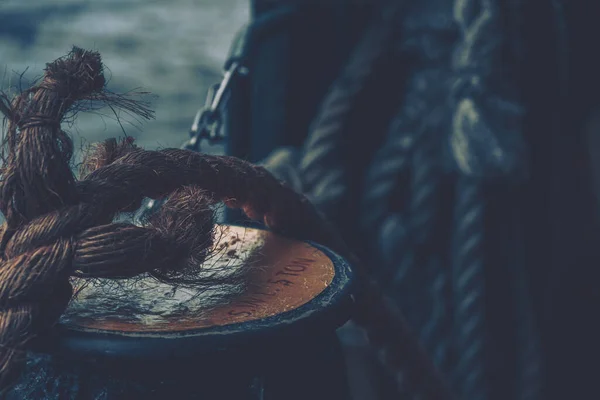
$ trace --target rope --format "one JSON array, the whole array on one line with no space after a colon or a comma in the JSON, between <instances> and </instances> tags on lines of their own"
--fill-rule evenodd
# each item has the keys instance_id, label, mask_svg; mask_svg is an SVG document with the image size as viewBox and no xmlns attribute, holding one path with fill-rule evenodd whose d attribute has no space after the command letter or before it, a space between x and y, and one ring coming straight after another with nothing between
<instances>
[{"instance_id":1,"label":"rope","mask_svg":"<svg viewBox=\"0 0 600 400\"><path fill-rule=\"evenodd\" d=\"M328 215L333 216L341 201L348 191L348 180L343 142L354 112L361 112L356 109L360 99L368 89L370 81L376 72L382 59L390 48L397 26L398 18L404 2L390 0L377 12L366 33L358 44L344 70L334 83L319 110L304 146L299 166L304 185L304 193L322 210Z\"/></svg>"},{"instance_id":2,"label":"rope","mask_svg":"<svg viewBox=\"0 0 600 400\"><path fill-rule=\"evenodd\" d=\"M452 271L454 308L455 346L458 359L454 371L461 398L478 400L487 398L487 380L484 348L485 332L484 320L485 316L484 294L485 282L483 258L483 214L484 210L482 194L479 185L466 178L459 178L455 211L456 224L454 234Z\"/></svg>"},{"instance_id":3,"label":"rope","mask_svg":"<svg viewBox=\"0 0 600 400\"><path fill-rule=\"evenodd\" d=\"M400 362L409 362L412 381L432 400L450 398L445 385L411 333L398 309L384 297L364 266L355 258L334 230L306 199L278 181L264 169L231 157L204 155L184 150L145 151L135 147L129 139L118 142L111 140L97 146L84 164L85 179L77 181L68 167L72 153L72 140L53 124L36 124L17 129L18 120L9 120L6 148L8 154L0 183L0 207L6 218L1 234L0 283L0 374L3 390L10 385L22 366L27 346L35 336L45 334L56 322L73 294L68 276L127 278L148 271L164 281L183 282L201 263L211 246L212 204L221 200L229 207L240 208L251 218L262 222L274 231L325 245L354 263L361 287L356 294L356 316L372 342L386 355L386 362L397 369ZM81 100L103 97L104 78L99 54L75 48L68 56L49 64L42 82L16 98L7 117L21 119L26 112L44 113L45 120L63 120L65 114ZM145 198L169 198L156 214L152 215L144 226L112 222L116 213L136 210ZM218 281L203 281L196 284L218 284Z\"/></svg>"},{"instance_id":4,"label":"rope","mask_svg":"<svg viewBox=\"0 0 600 400\"><path fill-rule=\"evenodd\" d=\"M521 136L522 109L516 99L516 89L505 79L509 74L498 69L503 57L504 38L499 3L493 0L456 0L454 4L454 17L461 33L461 42L454 53L453 65L456 81L452 96L455 108L450 139L450 146L454 164L459 173L457 185L455 211L455 226L452 264L455 335L455 345L458 358L455 371L456 384L462 397L466 399L482 400L493 394L488 392L489 371L486 364L486 357L484 249L484 221L485 200L481 180L498 177L507 178L522 177L524 168L524 147Z\"/></svg>"},{"instance_id":5,"label":"rope","mask_svg":"<svg viewBox=\"0 0 600 400\"><path fill-rule=\"evenodd\" d=\"M454 336L457 359L454 376L461 398L472 400L485 400L488 395L487 391L485 355L484 350L485 330L484 321L485 311L484 296L485 282L482 245L483 237L483 196L478 183L469 178L461 177L457 181L455 212L455 224L452 265L452 284L454 307ZM489 59L473 58L481 55L474 52L475 46L482 47L487 27L488 31L496 11L491 0L455 0L454 16L461 33L462 42L455 54L454 67L459 77L454 91L459 91L453 123L452 144L457 148L465 128L473 135L481 135L481 129L472 129L473 123L477 117L473 100L469 97L460 96L470 88L476 88L480 79L473 71L473 65L489 62ZM476 168L465 154L471 154L472 149L462 149L461 158L456 158L460 171L469 176L475 174ZM463 76L467 68L471 75ZM467 122L462 126L462 121L468 118Z\"/></svg>"},{"instance_id":6,"label":"rope","mask_svg":"<svg viewBox=\"0 0 600 400\"><path fill-rule=\"evenodd\" d=\"M524 169L524 146L520 136L522 112L513 83L506 81L512 71L499 71L505 38L498 4L492 0L455 0L453 18L461 37L451 60L449 53L455 43L422 40L422 32L448 37L450 22L432 18L429 10L437 8L428 2L403 20L403 51L417 60L404 101L393 120L387 137L368 171L361 206L361 231L370 233L364 236L383 271L377 271L398 304L407 305L409 323L418 328L421 339L436 356L437 366L449 365L449 324L454 324L454 350L458 358L454 373L457 387L462 397L475 400L486 398L484 277L483 220L485 205L481 181L485 179L522 177ZM326 101L307 143L301 167L306 193L323 210L334 215L332 210L348 192L348 161L344 160L344 136L355 99L367 80L365 68L354 76L347 73L338 80ZM455 198L453 247L450 270L445 272L444 258L436 260L435 233L439 219L443 155L450 157L448 165L458 173ZM533 331L525 326L523 336L523 392L535 392L539 357ZM448 149L440 149L447 119L442 110L449 91L454 110L450 125ZM423 289L428 290L430 303L415 309L414 302L424 297ZM450 291L454 302L454 316L445 304ZM368 66L375 55L374 49L365 59ZM398 381L407 381L406 374L399 370ZM443 84L450 81L455 84L450 88ZM406 394L406 385L400 385ZM368 35L362 43L368 43Z\"/></svg>"},{"instance_id":7,"label":"rope","mask_svg":"<svg viewBox=\"0 0 600 400\"><path fill-rule=\"evenodd\" d=\"M449 115L445 112L450 74L447 68L456 36L449 6L433 7L430 1L408 12L404 23L403 44L402 49L406 59L413 60L405 97L391 124L385 141L373 159L365 181L361 210L361 231L379 233L366 238L373 254L380 256L378 263L382 265L381 282L388 282L386 289L394 295L396 302L407 310L407 316L412 326L418 330L420 338L431 354L439 369L447 366L449 347L450 317L447 305L448 274L440 255L446 251L439 238L440 203L442 174L440 161L442 139L447 129Z\"/></svg>"},{"instance_id":8,"label":"rope","mask_svg":"<svg viewBox=\"0 0 600 400\"><path fill-rule=\"evenodd\" d=\"M499 7L494 0L455 0L454 15L456 23L459 28L461 38L454 55L452 65L455 74L452 98L455 109L450 140L451 153L455 169L461 174L478 178L515 177L524 177L525 147L521 134L523 110L518 100L514 83L505 78L517 72L502 64L504 41ZM499 65L503 65L504 70L500 69Z\"/></svg>"},{"instance_id":9,"label":"rope","mask_svg":"<svg viewBox=\"0 0 600 400\"><path fill-rule=\"evenodd\" d=\"M486 176L513 176L522 169L523 150L518 128L522 112L517 102L513 100L510 85L494 85L502 75L497 72L494 63L499 61L501 40L498 11L492 2L456 1L454 17L461 34L461 41L455 51L452 64L455 83L451 93L456 105L450 140L450 153L460 174L456 190L454 247L451 276L439 269L429 275L429 281L422 276L431 265L422 259L423 246L430 241L437 219L441 172L437 163L440 153L436 151L435 143L440 140L426 131L433 129L444 130L444 117L438 117L436 122L432 121L430 99L445 98L443 89L435 96L426 83L435 81L438 91L445 80L428 69L429 64L443 72L444 59L435 50L428 53L437 55L421 65L411 80L404 106L397 114L387 139L369 171L362 209L362 231L380 233L367 238L384 263L383 281L394 283L390 286L399 294L399 304L410 304L423 297L422 290L428 288L432 302L428 320L421 325L422 315L415 314L410 321L413 326L421 326L420 338L436 355L437 366L448 364L448 323L449 311L444 304L450 282L454 300L455 349L459 359L454 371L461 397L471 399L485 398L484 318L483 233L483 197L477 179ZM485 107L485 111L495 108L502 119L494 121L504 135L498 136L490 128L480 107ZM403 205L393 204L394 195L404 196ZM499 95L482 98L481 94L490 89ZM524 370L535 371L535 352L531 352L531 368ZM420 305L419 312L423 312L427 305ZM407 35L406 43L415 39ZM423 20L427 14L420 10Z\"/></svg>"},{"instance_id":10,"label":"rope","mask_svg":"<svg viewBox=\"0 0 600 400\"><path fill-rule=\"evenodd\" d=\"M450 361L451 351L450 345L452 332L451 329L451 311L449 306L450 298L447 294L450 279L446 270L440 266L441 260L432 260L427 267L432 270L430 274L430 283L425 285L425 289L431 298L431 313L420 332L420 337L427 347L436 366L442 371L446 373L451 369Z\"/></svg>"}]
</instances>

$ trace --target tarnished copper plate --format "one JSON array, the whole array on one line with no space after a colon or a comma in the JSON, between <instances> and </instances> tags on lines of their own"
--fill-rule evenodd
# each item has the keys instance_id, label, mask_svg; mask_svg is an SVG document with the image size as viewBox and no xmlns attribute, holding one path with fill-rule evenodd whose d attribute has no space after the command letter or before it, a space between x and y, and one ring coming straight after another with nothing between
<instances>
[{"instance_id":1,"label":"tarnished copper plate","mask_svg":"<svg viewBox=\"0 0 600 400\"><path fill-rule=\"evenodd\" d=\"M335 274L334 266L329 257L316 248L304 242L287 239L266 231L239 227L221 226L216 231L214 254L203 266L203 274L227 275L235 271L242 272L244 285L202 289L174 286L160 282L148 276L133 280L115 281L99 280L95 281L73 280L77 294L61 320L61 324L71 329L129 333L170 332L182 332L204 328L258 320L298 308L312 300L331 284Z\"/></svg>"}]
</instances>

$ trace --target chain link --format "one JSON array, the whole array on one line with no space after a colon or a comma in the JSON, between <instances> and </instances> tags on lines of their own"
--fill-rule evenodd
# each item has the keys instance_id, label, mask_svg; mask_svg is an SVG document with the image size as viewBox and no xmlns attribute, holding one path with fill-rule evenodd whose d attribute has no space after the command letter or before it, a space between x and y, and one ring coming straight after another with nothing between
<instances>
[{"instance_id":1,"label":"chain link","mask_svg":"<svg viewBox=\"0 0 600 400\"><path fill-rule=\"evenodd\" d=\"M235 78L248 75L250 71L240 62L233 62L225 70L222 81L211 86L208 91L204 106L198 110L194 118L189 133L190 138L180 147L182 149L200 152L202 140L206 140L210 144L221 143L225 138L222 127L222 122L223 110ZM135 224L143 225L147 217L157 210L163 204L164 200L147 199L134 217Z\"/></svg>"}]
</instances>

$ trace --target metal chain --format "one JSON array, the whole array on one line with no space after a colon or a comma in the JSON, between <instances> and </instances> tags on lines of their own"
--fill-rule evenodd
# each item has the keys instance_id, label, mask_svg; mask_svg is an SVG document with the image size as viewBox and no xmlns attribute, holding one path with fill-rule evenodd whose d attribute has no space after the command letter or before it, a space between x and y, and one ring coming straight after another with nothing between
<instances>
[{"instance_id":1,"label":"metal chain","mask_svg":"<svg viewBox=\"0 0 600 400\"><path fill-rule=\"evenodd\" d=\"M190 138L182 144L181 148L188 150L199 152L201 151L201 141L206 139L210 144L221 143L225 138L222 128L222 115L224 106L231 88L231 84L237 76L246 76L249 72L247 68L240 62L234 62L229 64L224 72L222 81L211 86L208 91L204 106L198 110L193 120L189 133ZM143 225L148 216L155 212L166 200L147 199L136 213L134 219L135 223L139 225Z\"/></svg>"},{"instance_id":2,"label":"metal chain","mask_svg":"<svg viewBox=\"0 0 600 400\"><path fill-rule=\"evenodd\" d=\"M245 76L249 73L248 68L239 62L232 62L224 72L222 81L212 86L208 91L204 107L198 110L189 132L191 138L180 148L195 151L200 151L200 140L205 139L212 143L221 142L224 138L221 127L222 121L222 110L226 99L231 89L231 84L237 75Z\"/></svg>"},{"instance_id":3,"label":"metal chain","mask_svg":"<svg viewBox=\"0 0 600 400\"><path fill-rule=\"evenodd\" d=\"M298 5L280 7L259 16L240 30L233 42L227 59L225 63L222 81L211 86L208 91L204 106L198 110L195 116L189 133L190 137L180 148L200 152L200 145L203 139L212 144L221 142L225 139L222 125L224 113L227 101L237 79L249 75L248 61L253 57L257 45L265 35L272 34L282 29L298 15ZM163 204L165 200L159 200L147 199L134 217L134 222L141 225L154 212Z\"/></svg>"}]
</instances>

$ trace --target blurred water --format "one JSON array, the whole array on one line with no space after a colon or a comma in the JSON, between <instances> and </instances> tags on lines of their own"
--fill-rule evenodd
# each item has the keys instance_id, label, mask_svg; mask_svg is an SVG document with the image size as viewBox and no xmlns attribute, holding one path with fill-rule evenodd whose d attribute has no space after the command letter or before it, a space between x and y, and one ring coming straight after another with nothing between
<instances>
[{"instance_id":1,"label":"blurred water","mask_svg":"<svg viewBox=\"0 0 600 400\"><path fill-rule=\"evenodd\" d=\"M123 92L142 87L158 96L153 103L157 118L140 126L132 117L122 116L121 122L127 134L136 137L139 145L149 149L160 147L177 147L185 140L195 112L204 103L205 93L209 85L219 80L222 66L234 33L249 19L249 0L0 0L0 66L4 71L0 87L4 89L18 86L20 73L29 68L23 76L24 83L42 74L45 64L67 53L72 45L100 51L110 76L109 89L116 92ZM83 113L69 130L73 135L77 149L84 142L92 142L123 135L123 130L109 110L102 110L103 116Z\"/></svg>"}]
</instances>

